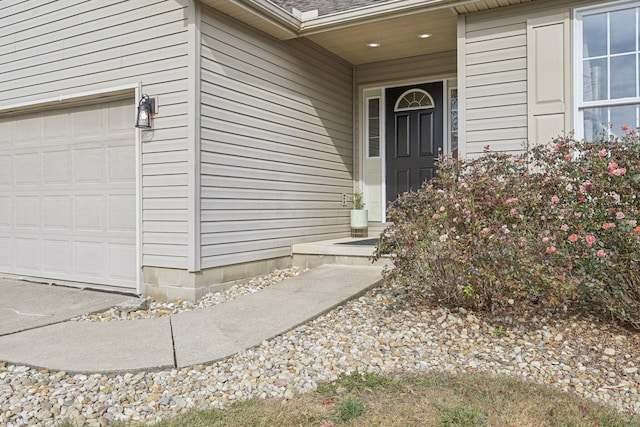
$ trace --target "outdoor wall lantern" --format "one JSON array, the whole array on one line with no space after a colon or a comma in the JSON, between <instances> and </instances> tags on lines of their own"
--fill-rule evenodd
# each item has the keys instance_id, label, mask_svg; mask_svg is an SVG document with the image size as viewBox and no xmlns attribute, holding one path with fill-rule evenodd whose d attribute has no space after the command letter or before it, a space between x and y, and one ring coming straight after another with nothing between
<instances>
[{"instance_id":1,"label":"outdoor wall lantern","mask_svg":"<svg viewBox=\"0 0 640 427\"><path fill-rule=\"evenodd\" d=\"M151 116L155 111L156 104L155 102L155 98L151 98L147 95L143 94L139 102L137 109L137 115L135 127L142 129L151 129Z\"/></svg>"}]
</instances>

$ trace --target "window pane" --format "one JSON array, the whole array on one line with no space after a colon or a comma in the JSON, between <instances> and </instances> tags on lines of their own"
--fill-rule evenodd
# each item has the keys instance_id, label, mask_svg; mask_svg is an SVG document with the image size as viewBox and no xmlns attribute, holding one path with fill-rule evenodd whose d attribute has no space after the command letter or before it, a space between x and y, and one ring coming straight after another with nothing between
<instances>
[{"instance_id":1,"label":"window pane","mask_svg":"<svg viewBox=\"0 0 640 427\"><path fill-rule=\"evenodd\" d=\"M607 13L583 16L583 55L585 58L599 56L603 56L607 54Z\"/></svg>"},{"instance_id":2,"label":"window pane","mask_svg":"<svg viewBox=\"0 0 640 427\"><path fill-rule=\"evenodd\" d=\"M584 116L584 139L588 141L593 141L604 135L607 135L608 112L608 108L591 108L583 110Z\"/></svg>"},{"instance_id":3,"label":"window pane","mask_svg":"<svg viewBox=\"0 0 640 427\"><path fill-rule=\"evenodd\" d=\"M637 74L636 61L636 55L635 54L612 57L611 60L611 90L610 99L614 99L628 97L636 97L636 78Z\"/></svg>"},{"instance_id":4,"label":"window pane","mask_svg":"<svg viewBox=\"0 0 640 427\"><path fill-rule=\"evenodd\" d=\"M611 133L615 135L622 135L624 132L621 130L622 126L626 125L635 130L637 124L636 121L636 105L628 105L626 106L611 107L610 112L610 118L612 126L611 129Z\"/></svg>"},{"instance_id":5,"label":"window pane","mask_svg":"<svg viewBox=\"0 0 640 427\"><path fill-rule=\"evenodd\" d=\"M606 138L610 134L619 136L623 134L622 127L626 125L633 129L638 126L637 105L627 105L623 106L595 108L584 109L584 134L585 140L590 141L603 137Z\"/></svg>"},{"instance_id":6,"label":"window pane","mask_svg":"<svg viewBox=\"0 0 640 427\"><path fill-rule=\"evenodd\" d=\"M379 157L380 153L380 102L379 98L373 98L368 100L368 153L369 157Z\"/></svg>"},{"instance_id":7,"label":"window pane","mask_svg":"<svg viewBox=\"0 0 640 427\"><path fill-rule=\"evenodd\" d=\"M457 89L453 89L451 92L451 103L450 107L451 113L451 153L458 149L458 98Z\"/></svg>"},{"instance_id":8,"label":"window pane","mask_svg":"<svg viewBox=\"0 0 640 427\"><path fill-rule=\"evenodd\" d=\"M591 101L608 99L607 92L607 59L598 59L596 60L592 60L584 61L583 80L583 95L584 101Z\"/></svg>"},{"instance_id":9,"label":"window pane","mask_svg":"<svg viewBox=\"0 0 640 427\"><path fill-rule=\"evenodd\" d=\"M611 12L610 17L610 25L611 39L610 54L613 54L627 52L634 52L636 49L635 41L636 37L636 23L635 8Z\"/></svg>"}]
</instances>

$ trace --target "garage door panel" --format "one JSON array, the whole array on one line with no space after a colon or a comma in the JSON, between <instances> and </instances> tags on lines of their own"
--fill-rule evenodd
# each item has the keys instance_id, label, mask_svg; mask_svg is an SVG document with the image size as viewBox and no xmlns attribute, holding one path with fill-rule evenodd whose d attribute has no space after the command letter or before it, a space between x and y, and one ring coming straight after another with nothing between
<instances>
[{"instance_id":1,"label":"garage door panel","mask_svg":"<svg viewBox=\"0 0 640 427\"><path fill-rule=\"evenodd\" d=\"M0 147L12 145L13 135L13 123L6 121L0 121Z\"/></svg>"},{"instance_id":2,"label":"garage door panel","mask_svg":"<svg viewBox=\"0 0 640 427\"><path fill-rule=\"evenodd\" d=\"M0 268L5 269L7 272L14 264L14 249L13 239L5 237L0 237Z\"/></svg>"},{"instance_id":3,"label":"garage door panel","mask_svg":"<svg viewBox=\"0 0 640 427\"><path fill-rule=\"evenodd\" d=\"M72 220L71 209L72 201L70 196L59 195L61 196L45 196L43 199L44 211L43 228L48 232L58 230L66 232L72 230Z\"/></svg>"},{"instance_id":4,"label":"garage door panel","mask_svg":"<svg viewBox=\"0 0 640 427\"><path fill-rule=\"evenodd\" d=\"M111 274L110 279L120 281L122 280L127 281L135 281L135 276L133 273L136 267L135 262L135 247L130 244L112 244L109 248L109 270Z\"/></svg>"},{"instance_id":5,"label":"garage door panel","mask_svg":"<svg viewBox=\"0 0 640 427\"><path fill-rule=\"evenodd\" d=\"M36 185L40 183L40 153L29 153L27 154L18 154L14 156L15 185Z\"/></svg>"},{"instance_id":6,"label":"garage door panel","mask_svg":"<svg viewBox=\"0 0 640 427\"><path fill-rule=\"evenodd\" d=\"M13 198L10 196L4 196L0 198L0 227L3 228L13 227Z\"/></svg>"},{"instance_id":7,"label":"garage door panel","mask_svg":"<svg viewBox=\"0 0 640 427\"><path fill-rule=\"evenodd\" d=\"M13 182L13 160L12 156L0 156L0 187L5 186L10 186ZM0 145L0 151L2 148Z\"/></svg>"},{"instance_id":8,"label":"garage door panel","mask_svg":"<svg viewBox=\"0 0 640 427\"><path fill-rule=\"evenodd\" d=\"M54 112L45 113L43 127L44 125L43 134L43 139L50 144L60 141L68 140L71 136L69 123L70 123L70 113L61 113L58 111L52 111Z\"/></svg>"},{"instance_id":9,"label":"garage door panel","mask_svg":"<svg viewBox=\"0 0 640 427\"><path fill-rule=\"evenodd\" d=\"M81 241L77 241L74 243L75 259L75 271L80 275L100 279L105 277L105 273L104 262L106 259L104 247L105 245L101 242Z\"/></svg>"},{"instance_id":10,"label":"garage door panel","mask_svg":"<svg viewBox=\"0 0 640 427\"><path fill-rule=\"evenodd\" d=\"M48 185L71 184L71 160L69 151L52 151L52 152L43 152L43 165L44 169L43 174L43 184Z\"/></svg>"},{"instance_id":11,"label":"garage door panel","mask_svg":"<svg viewBox=\"0 0 640 427\"><path fill-rule=\"evenodd\" d=\"M120 146L107 149L109 172L108 177L109 183L126 182L135 182L135 154L134 147L126 146Z\"/></svg>"},{"instance_id":12,"label":"garage door panel","mask_svg":"<svg viewBox=\"0 0 640 427\"><path fill-rule=\"evenodd\" d=\"M76 108L73 113L72 125L74 138L100 137L105 135L104 117L104 113L102 109L90 109Z\"/></svg>"},{"instance_id":13,"label":"garage door panel","mask_svg":"<svg viewBox=\"0 0 640 427\"><path fill-rule=\"evenodd\" d=\"M0 117L0 243L0 272L58 280L64 280L136 288L136 194L135 131L131 122L135 104L132 99L9 117Z\"/></svg>"},{"instance_id":14,"label":"garage door panel","mask_svg":"<svg viewBox=\"0 0 640 427\"><path fill-rule=\"evenodd\" d=\"M101 183L103 181L102 164L102 160L104 157L102 154L102 148L88 148L80 150L74 150L73 154L74 158L73 167L73 172L74 182L78 183L91 184Z\"/></svg>"},{"instance_id":15,"label":"garage door panel","mask_svg":"<svg viewBox=\"0 0 640 427\"><path fill-rule=\"evenodd\" d=\"M38 231L41 227L41 198L38 196L19 196L14 198L14 218L16 229L25 229L33 231Z\"/></svg>"},{"instance_id":16,"label":"garage door panel","mask_svg":"<svg viewBox=\"0 0 640 427\"><path fill-rule=\"evenodd\" d=\"M26 115L16 120L14 131L15 135L14 140L15 144L20 145L28 144L35 145L39 145L41 140L42 126L43 119L38 115Z\"/></svg>"},{"instance_id":17,"label":"garage door panel","mask_svg":"<svg viewBox=\"0 0 640 427\"><path fill-rule=\"evenodd\" d=\"M132 217L129 213L132 209L135 210L135 197L131 195L111 195L108 202L109 208L109 213L108 217L109 219L108 230L115 232L135 232L136 225L135 222L135 217Z\"/></svg>"},{"instance_id":18,"label":"garage door panel","mask_svg":"<svg viewBox=\"0 0 640 427\"><path fill-rule=\"evenodd\" d=\"M102 218L102 214L104 211L104 198L102 195L80 195L75 197L74 202L74 228L78 230L91 231L99 232L104 230Z\"/></svg>"},{"instance_id":19,"label":"garage door panel","mask_svg":"<svg viewBox=\"0 0 640 427\"><path fill-rule=\"evenodd\" d=\"M41 243L39 239L35 238L15 238L15 262L18 272L32 272L40 273L42 269L41 266L41 254L40 247Z\"/></svg>"},{"instance_id":20,"label":"garage door panel","mask_svg":"<svg viewBox=\"0 0 640 427\"><path fill-rule=\"evenodd\" d=\"M73 258L71 242L64 240L52 240L48 239L43 241L44 274L59 273L63 273L69 275L73 274L73 266L71 261Z\"/></svg>"},{"instance_id":21,"label":"garage door panel","mask_svg":"<svg viewBox=\"0 0 640 427\"><path fill-rule=\"evenodd\" d=\"M116 102L108 103L107 114L107 130L110 135L118 134L122 134L126 135L130 134L130 129L135 125L133 118L131 106Z\"/></svg>"}]
</instances>

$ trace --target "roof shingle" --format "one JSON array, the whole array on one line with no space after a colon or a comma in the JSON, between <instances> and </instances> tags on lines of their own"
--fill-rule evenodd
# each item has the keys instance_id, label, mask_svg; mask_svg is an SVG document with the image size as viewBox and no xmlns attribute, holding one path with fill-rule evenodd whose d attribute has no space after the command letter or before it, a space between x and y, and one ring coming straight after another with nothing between
<instances>
[{"instance_id":1,"label":"roof shingle","mask_svg":"<svg viewBox=\"0 0 640 427\"><path fill-rule=\"evenodd\" d=\"M345 11L357 8L385 2L390 0L269 0L273 3L290 12L295 8L303 12L318 10L318 15L326 15L332 13Z\"/></svg>"}]
</instances>

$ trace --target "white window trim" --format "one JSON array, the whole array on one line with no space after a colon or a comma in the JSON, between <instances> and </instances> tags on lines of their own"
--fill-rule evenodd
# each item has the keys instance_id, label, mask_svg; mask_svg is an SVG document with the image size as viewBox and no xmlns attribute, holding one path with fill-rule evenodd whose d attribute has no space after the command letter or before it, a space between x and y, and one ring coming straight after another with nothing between
<instances>
[{"instance_id":1,"label":"white window trim","mask_svg":"<svg viewBox=\"0 0 640 427\"><path fill-rule=\"evenodd\" d=\"M583 110L589 108L622 106L636 104L640 104L640 96L623 98L613 100L583 101L583 69L582 16L600 12L609 12L623 9L631 7L640 7L638 1L626 0L621 0L608 3L588 6L574 9L573 14L574 24L574 52L573 52L574 64L574 127L576 139L580 140L584 138L584 115ZM640 79L637 80L636 85L640 85ZM636 93L640 94L637 87ZM636 65L640 68L640 64Z\"/></svg>"},{"instance_id":2,"label":"white window trim","mask_svg":"<svg viewBox=\"0 0 640 427\"><path fill-rule=\"evenodd\" d=\"M394 112L411 111L425 109L435 108L436 106L433 97L427 92L418 88L410 89L401 94L396 101L394 108ZM429 101L430 105L425 106L411 107L399 107L400 102L409 94L415 92L420 93L425 96L426 96Z\"/></svg>"}]
</instances>

